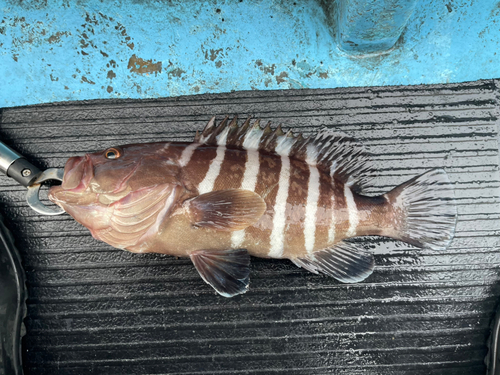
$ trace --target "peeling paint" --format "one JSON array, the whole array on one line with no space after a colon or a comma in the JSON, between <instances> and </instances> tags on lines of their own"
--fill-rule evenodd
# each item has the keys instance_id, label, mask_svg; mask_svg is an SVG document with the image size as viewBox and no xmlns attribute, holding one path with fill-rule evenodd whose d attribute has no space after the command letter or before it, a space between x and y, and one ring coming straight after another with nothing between
<instances>
[{"instance_id":1,"label":"peeling paint","mask_svg":"<svg viewBox=\"0 0 500 375\"><path fill-rule=\"evenodd\" d=\"M389 85L452 82L500 77L500 32L493 26L500 24L500 2L471 2L464 0L420 2L397 48L387 55L355 58L339 51L335 43L333 19L325 17L325 11L335 11L335 2L304 0L296 3L271 0L225 2L210 0L202 6L197 2L176 2L175 7L159 2L102 2L98 0L74 1L64 0L25 2L0 0L0 79L4 89L0 93L0 106L21 105L60 100L120 97L140 98L170 96L237 90L300 88L329 88L343 86Z\"/></svg>"},{"instance_id":2,"label":"peeling paint","mask_svg":"<svg viewBox=\"0 0 500 375\"><path fill-rule=\"evenodd\" d=\"M286 78L288 78L288 74L286 72L282 72L282 73L279 74L281 75L276 76L276 81L278 85L284 82L286 82Z\"/></svg>"},{"instance_id":3,"label":"peeling paint","mask_svg":"<svg viewBox=\"0 0 500 375\"><path fill-rule=\"evenodd\" d=\"M50 43L56 43L60 42L62 36L69 36L72 34L68 32L56 32L56 33L50 36L47 40Z\"/></svg>"},{"instance_id":4,"label":"peeling paint","mask_svg":"<svg viewBox=\"0 0 500 375\"><path fill-rule=\"evenodd\" d=\"M205 51L205 59L209 60L214 61L223 50L224 49L220 48L218 49L210 49L209 51Z\"/></svg>"},{"instance_id":5,"label":"peeling paint","mask_svg":"<svg viewBox=\"0 0 500 375\"><path fill-rule=\"evenodd\" d=\"M167 73L169 78L176 77L181 77L182 75L182 74L186 73L185 71L179 68L175 68L173 69L168 71L168 73Z\"/></svg>"},{"instance_id":6,"label":"peeling paint","mask_svg":"<svg viewBox=\"0 0 500 375\"><path fill-rule=\"evenodd\" d=\"M155 75L162 72L162 62L153 63L153 60L145 60L138 57L134 54L130 58L128 62L127 68L132 72L139 74L144 74L155 73Z\"/></svg>"},{"instance_id":7,"label":"peeling paint","mask_svg":"<svg viewBox=\"0 0 500 375\"><path fill-rule=\"evenodd\" d=\"M93 81L88 79L87 77L83 76L81 78L82 82L84 82L90 84L95 85L95 81L94 83Z\"/></svg>"}]
</instances>

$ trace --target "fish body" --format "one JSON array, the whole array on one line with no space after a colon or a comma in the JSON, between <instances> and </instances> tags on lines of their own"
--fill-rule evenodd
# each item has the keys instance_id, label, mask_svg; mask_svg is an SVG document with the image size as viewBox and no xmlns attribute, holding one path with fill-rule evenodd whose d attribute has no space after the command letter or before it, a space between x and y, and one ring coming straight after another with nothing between
<instances>
[{"instance_id":1,"label":"fish body","mask_svg":"<svg viewBox=\"0 0 500 375\"><path fill-rule=\"evenodd\" d=\"M456 219L453 189L445 172L440 169L432 170L407 182L384 195L370 198L359 193L365 185L369 162L362 149L346 136L326 130L308 139L268 127L261 128L258 120L253 123L249 120L239 127L236 118L229 122L227 118L216 127L214 117L192 143L170 142L121 146L67 160L62 186L50 188L49 198L89 229L94 237L116 247L139 253L151 252L190 257L203 279L222 295L231 296L245 292L248 288L250 255L267 258L288 259L314 273L324 273L344 282L359 282L371 274L374 264L373 256L347 239L360 236L377 235L399 239L421 247L445 250L453 235Z\"/></svg>"}]
</instances>

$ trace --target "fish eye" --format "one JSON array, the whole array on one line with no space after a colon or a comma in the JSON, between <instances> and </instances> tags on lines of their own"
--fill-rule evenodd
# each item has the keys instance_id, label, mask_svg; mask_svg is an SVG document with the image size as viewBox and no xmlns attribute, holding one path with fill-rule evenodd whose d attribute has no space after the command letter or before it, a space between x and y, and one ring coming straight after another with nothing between
<instances>
[{"instance_id":1,"label":"fish eye","mask_svg":"<svg viewBox=\"0 0 500 375\"><path fill-rule=\"evenodd\" d=\"M109 148L104 152L104 156L108 159L118 159L122 154L121 150L117 148Z\"/></svg>"}]
</instances>

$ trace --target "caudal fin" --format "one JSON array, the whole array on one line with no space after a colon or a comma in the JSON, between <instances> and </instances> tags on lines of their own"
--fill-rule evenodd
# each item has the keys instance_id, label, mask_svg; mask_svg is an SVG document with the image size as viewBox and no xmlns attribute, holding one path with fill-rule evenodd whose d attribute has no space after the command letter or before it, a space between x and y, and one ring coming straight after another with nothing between
<instances>
[{"instance_id":1,"label":"caudal fin","mask_svg":"<svg viewBox=\"0 0 500 375\"><path fill-rule=\"evenodd\" d=\"M433 169L404 183L386 194L393 210L396 226L389 235L419 247L435 250L443 250L447 248L453 238L455 230L457 213L453 186L452 186L446 173L443 169Z\"/></svg>"}]
</instances>

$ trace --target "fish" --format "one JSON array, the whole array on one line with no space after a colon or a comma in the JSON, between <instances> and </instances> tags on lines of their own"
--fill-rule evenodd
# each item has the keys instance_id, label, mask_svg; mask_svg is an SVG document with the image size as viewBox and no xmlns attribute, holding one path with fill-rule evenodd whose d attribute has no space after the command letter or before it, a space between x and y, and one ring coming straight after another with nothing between
<instances>
[{"instance_id":1,"label":"fish","mask_svg":"<svg viewBox=\"0 0 500 375\"><path fill-rule=\"evenodd\" d=\"M375 264L374 257L357 238L368 236L384 236L422 248L445 251L453 238L457 217L454 189L444 169L435 168L413 178L382 195L372 196L362 193L369 187L373 170L369 155L359 143L347 135L325 128L309 137L283 131L281 125L273 129L270 123L261 127L260 119L248 118L241 126L236 116L230 120L228 116L218 123L213 116L201 133L197 132L193 142L162 142L116 146L97 152L69 158L64 167L64 175L61 185L49 188L49 199L62 208L78 222L90 230L93 237L114 247L136 253L158 253L181 257L189 257L203 280L223 297L232 297L247 292L249 285L250 257L288 259L296 265L316 274L324 274L344 283L359 283L372 274Z\"/></svg>"}]
</instances>

